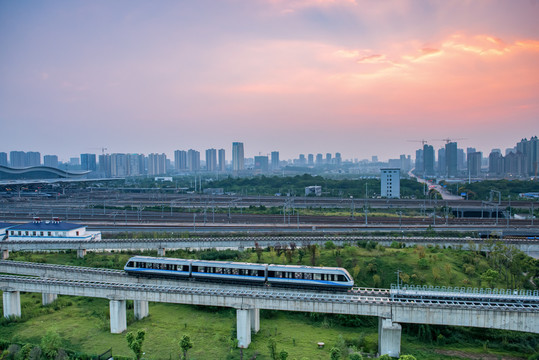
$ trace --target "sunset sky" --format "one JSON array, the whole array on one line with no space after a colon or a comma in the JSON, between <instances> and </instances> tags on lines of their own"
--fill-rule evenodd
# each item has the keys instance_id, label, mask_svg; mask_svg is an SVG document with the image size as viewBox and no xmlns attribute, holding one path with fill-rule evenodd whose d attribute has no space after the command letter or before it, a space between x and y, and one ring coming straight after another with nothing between
<instances>
[{"instance_id":1,"label":"sunset sky","mask_svg":"<svg viewBox=\"0 0 539 360\"><path fill-rule=\"evenodd\" d=\"M0 1L0 151L23 150L59 155L62 160L85 152L100 153L103 146L110 152L164 152L170 157L175 149L225 148L230 161L232 141L244 142L247 157L279 150L282 158L296 158L298 154L340 152L344 158L395 158L402 154L413 154L422 144L409 141L425 139L437 149L445 144L443 138L458 139L459 147L473 146L487 155L490 149L511 147L522 138L539 134L539 0L402 1L304 0L168 1L104 0L82 1Z\"/></svg>"}]
</instances>

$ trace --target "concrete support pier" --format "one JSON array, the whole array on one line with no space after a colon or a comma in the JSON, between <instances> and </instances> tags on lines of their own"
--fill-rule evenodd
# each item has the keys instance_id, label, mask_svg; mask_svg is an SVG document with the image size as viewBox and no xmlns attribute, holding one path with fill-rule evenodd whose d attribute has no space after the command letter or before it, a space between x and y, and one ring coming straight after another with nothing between
<instances>
[{"instance_id":1,"label":"concrete support pier","mask_svg":"<svg viewBox=\"0 0 539 360\"><path fill-rule=\"evenodd\" d=\"M251 309L236 309L237 313L237 333L238 347L243 348L247 348L251 341Z\"/></svg>"},{"instance_id":2,"label":"concrete support pier","mask_svg":"<svg viewBox=\"0 0 539 360\"><path fill-rule=\"evenodd\" d=\"M118 300L110 299L110 323L111 333L118 334L123 332L127 329L126 314L126 300Z\"/></svg>"},{"instance_id":3,"label":"concrete support pier","mask_svg":"<svg viewBox=\"0 0 539 360\"><path fill-rule=\"evenodd\" d=\"M77 252L77 257L80 258L84 258L86 254L86 249L78 249Z\"/></svg>"},{"instance_id":4,"label":"concrete support pier","mask_svg":"<svg viewBox=\"0 0 539 360\"><path fill-rule=\"evenodd\" d=\"M50 304L56 300L57 298L57 294L46 293L42 293L42 304L45 306Z\"/></svg>"},{"instance_id":5,"label":"concrete support pier","mask_svg":"<svg viewBox=\"0 0 539 360\"><path fill-rule=\"evenodd\" d=\"M164 257L166 252L165 248L158 248L157 251L157 255L161 257Z\"/></svg>"},{"instance_id":6,"label":"concrete support pier","mask_svg":"<svg viewBox=\"0 0 539 360\"><path fill-rule=\"evenodd\" d=\"M134 300L134 313L135 319L139 320L148 316L149 314L149 305L148 301Z\"/></svg>"},{"instance_id":7,"label":"concrete support pier","mask_svg":"<svg viewBox=\"0 0 539 360\"><path fill-rule=\"evenodd\" d=\"M7 260L9 257L9 250L5 249L7 250L2 250L2 260Z\"/></svg>"},{"instance_id":8,"label":"concrete support pier","mask_svg":"<svg viewBox=\"0 0 539 360\"><path fill-rule=\"evenodd\" d=\"M391 321L393 320L384 318L379 318L378 335L378 352L380 356L386 354L392 357L398 358L400 356L401 338L401 334L402 328L400 324Z\"/></svg>"},{"instance_id":9,"label":"concrete support pier","mask_svg":"<svg viewBox=\"0 0 539 360\"><path fill-rule=\"evenodd\" d=\"M18 291L3 291L3 312L5 318L14 317L21 317L21 313L20 292Z\"/></svg>"},{"instance_id":10,"label":"concrete support pier","mask_svg":"<svg viewBox=\"0 0 539 360\"><path fill-rule=\"evenodd\" d=\"M257 333L259 332L260 328L260 309L256 308L255 308L248 310L252 313L250 315L251 321L251 328L252 332Z\"/></svg>"}]
</instances>

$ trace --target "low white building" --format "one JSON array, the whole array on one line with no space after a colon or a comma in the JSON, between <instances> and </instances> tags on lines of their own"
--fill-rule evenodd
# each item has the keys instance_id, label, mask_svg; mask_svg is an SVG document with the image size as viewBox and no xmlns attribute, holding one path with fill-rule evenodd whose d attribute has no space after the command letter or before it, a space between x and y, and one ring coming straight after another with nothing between
<instances>
[{"instance_id":1,"label":"low white building","mask_svg":"<svg viewBox=\"0 0 539 360\"><path fill-rule=\"evenodd\" d=\"M101 231L87 231L85 225L63 222L58 220L46 221L41 221L40 219L36 219L32 222L13 226L7 229L7 240L29 240L33 241L50 240L101 240Z\"/></svg>"},{"instance_id":2,"label":"low white building","mask_svg":"<svg viewBox=\"0 0 539 360\"><path fill-rule=\"evenodd\" d=\"M305 196L314 195L318 197L322 195L322 187L320 186L307 186L309 187L305 187Z\"/></svg>"},{"instance_id":3,"label":"low white building","mask_svg":"<svg viewBox=\"0 0 539 360\"><path fill-rule=\"evenodd\" d=\"M3 240L6 235L6 231L15 224L7 223L0 222L0 240Z\"/></svg>"},{"instance_id":4,"label":"low white building","mask_svg":"<svg viewBox=\"0 0 539 360\"><path fill-rule=\"evenodd\" d=\"M381 168L381 198L400 198L400 168Z\"/></svg>"}]
</instances>

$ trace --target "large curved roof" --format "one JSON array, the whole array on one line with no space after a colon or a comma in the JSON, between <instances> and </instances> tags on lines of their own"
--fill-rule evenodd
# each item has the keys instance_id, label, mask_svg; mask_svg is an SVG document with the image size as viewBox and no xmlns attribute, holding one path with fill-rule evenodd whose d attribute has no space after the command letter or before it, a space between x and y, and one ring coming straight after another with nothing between
<instances>
[{"instance_id":1,"label":"large curved roof","mask_svg":"<svg viewBox=\"0 0 539 360\"><path fill-rule=\"evenodd\" d=\"M53 167L39 166L20 168L14 168L0 165L0 179L7 180L15 180L38 179L80 179L85 177L91 171L75 172L67 171Z\"/></svg>"}]
</instances>

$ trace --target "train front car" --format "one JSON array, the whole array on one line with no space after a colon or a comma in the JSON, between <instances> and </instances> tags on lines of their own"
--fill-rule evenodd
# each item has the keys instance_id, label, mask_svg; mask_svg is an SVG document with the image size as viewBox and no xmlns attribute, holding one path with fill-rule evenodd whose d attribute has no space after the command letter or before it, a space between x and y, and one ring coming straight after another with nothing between
<instances>
[{"instance_id":1,"label":"train front car","mask_svg":"<svg viewBox=\"0 0 539 360\"><path fill-rule=\"evenodd\" d=\"M219 282L236 283L259 285L263 285L265 281L266 264L258 264L231 262L192 260L192 277L196 279Z\"/></svg>"},{"instance_id":2,"label":"train front car","mask_svg":"<svg viewBox=\"0 0 539 360\"><path fill-rule=\"evenodd\" d=\"M340 291L345 291L349 290L353 287L354 283L352 278L348 271L342 268L318 267L279 265L268 265L268 270L267 283L273 286L292 287L305 288L317 290Z\"/></svg>"},{"instance_id":3,"label":"train front car","mask_svg":"<svg viewBox=\"0 0 539 360\"><path fill-rule=\"evenodd\" d=\"M185 278L190 277L190 266L191 260L168 258L160 258L141 256L136 256L131 258L130 258L124 267L124 270L130 275L154 277Z\"/></svg>"}]
</instances>

